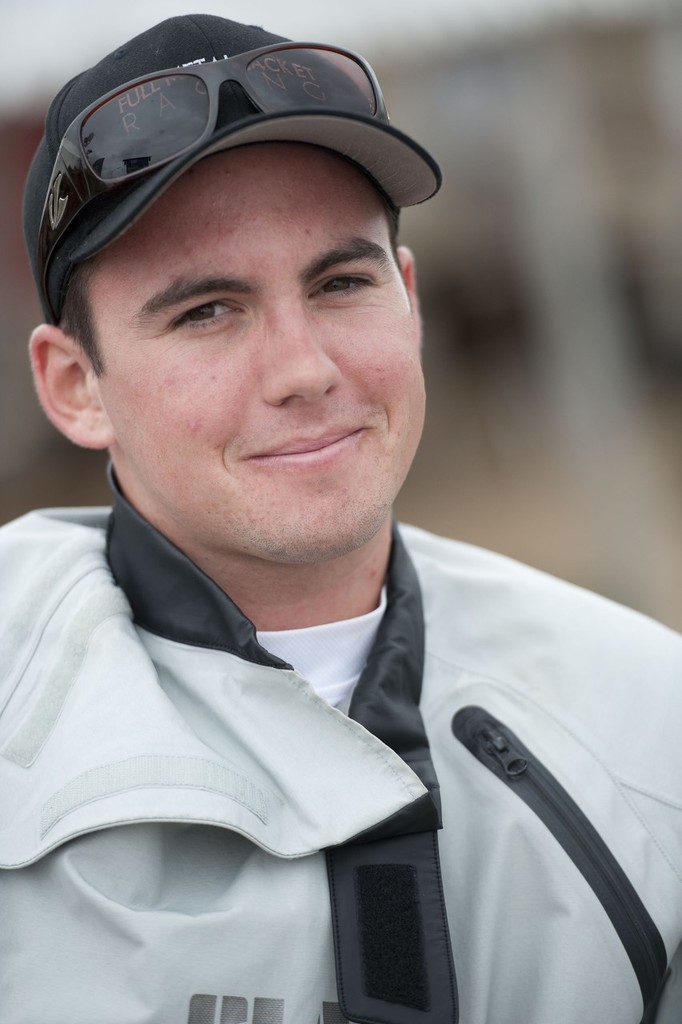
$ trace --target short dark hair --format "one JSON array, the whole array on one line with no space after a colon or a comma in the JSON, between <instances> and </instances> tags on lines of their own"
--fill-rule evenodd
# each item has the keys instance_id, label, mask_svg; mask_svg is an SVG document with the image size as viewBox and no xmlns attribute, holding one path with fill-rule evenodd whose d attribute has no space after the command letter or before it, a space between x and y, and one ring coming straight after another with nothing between
<instances>
[{"instance_id":1,"label":"short dark hair","mask_svg":"<svg viewBox=\"0 0 682 1024\"><path fill-rule=\"evenodd\" d=\"M101 376L104 372L104 363L97 339L93 313L89 293L89 283L93 273L95 257L74 266L70 276L66 289L59 326L68 335L75 339L89 359L96 375Z\"/></svg>"}]
</instances>

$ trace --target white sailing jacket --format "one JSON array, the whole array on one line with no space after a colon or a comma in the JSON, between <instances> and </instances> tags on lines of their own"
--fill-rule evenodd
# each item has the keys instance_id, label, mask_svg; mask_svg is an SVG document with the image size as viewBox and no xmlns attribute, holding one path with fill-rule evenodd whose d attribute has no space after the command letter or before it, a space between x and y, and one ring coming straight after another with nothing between
<instances>
[{"instance_id":1,"label":"white sailing jacket","mask_svg":"<svg viewBox=\"0 0 682 1024\"><path fill-rule=\"evenodd\" d=\"M337 1024L350 1019L398 1024L635 1024L643 1020L677 1024L682 1020L682 742L682 639L641 616L501 557L404 526L396 533L384 622L347 716L325 704L298 673L258 647L252 625L208 578L117 497L112 530L107 509L34 512L0 530L0 1016L2 1024ZM445 902L450 942L440 930Z\"/></svg>"}]
</instances>

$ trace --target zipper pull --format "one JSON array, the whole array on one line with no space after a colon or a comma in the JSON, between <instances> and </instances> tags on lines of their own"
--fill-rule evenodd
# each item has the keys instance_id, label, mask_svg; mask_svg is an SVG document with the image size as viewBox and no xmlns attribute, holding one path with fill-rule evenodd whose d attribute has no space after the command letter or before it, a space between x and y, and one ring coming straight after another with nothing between
<instances>
[{"instance_id":1,"label":"zipper pull","mask_svg":"<svg viewBox=\"0 0 682 1024\"><path fill-rule=\"evenodd\" d=\"M504 735L497 729L487 725L479 734L483 748L487 754L497 762L507 776L512 779L524 774L528 767L528 761L524 758L519 756L513 751Z\"/></svg>"}]
</instances>

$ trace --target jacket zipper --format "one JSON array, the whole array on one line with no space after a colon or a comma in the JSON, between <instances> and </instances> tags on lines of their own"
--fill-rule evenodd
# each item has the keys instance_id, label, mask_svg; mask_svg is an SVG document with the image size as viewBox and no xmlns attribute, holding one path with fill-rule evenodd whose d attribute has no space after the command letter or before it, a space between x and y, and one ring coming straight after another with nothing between
<instances>
[{"instance_id":1,"label":"jacket zipper","mask_svg":"<svg viewBox=\"0 0 682 1024\"><path fill-rule=\"evenodd\" d=\"M470 706L455 713L452 724L454 734L478 760L496 775L530 807L555 837L591 887L607 913L630 959L641 989L645 1009L655 997L666 971L667 959L664 943L658 929L622 868L585 814L555 778L509 729L480 707Z\"/></svg>"}]
</instances>

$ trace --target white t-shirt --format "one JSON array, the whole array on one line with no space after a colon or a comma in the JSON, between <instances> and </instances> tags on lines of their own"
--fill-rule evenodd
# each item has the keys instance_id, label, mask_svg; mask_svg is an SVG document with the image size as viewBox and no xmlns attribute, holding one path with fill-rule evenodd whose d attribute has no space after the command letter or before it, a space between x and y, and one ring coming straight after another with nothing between
<instances>
[{"instance_id":1,"label":"white t-shirt","mask_svg":"<svg viewBox=\"0 0 682 1024\"><path fill-rule=\"evenodd\" d=\"M304 628L278 631L257 631L257 638L262 647L291 665L309 681L319 696L335 707L347 711L354 687L364 667L386 607L386 592L382 587L379 606L369 613L353 618Z\"/></svg>"}]
</instances>

